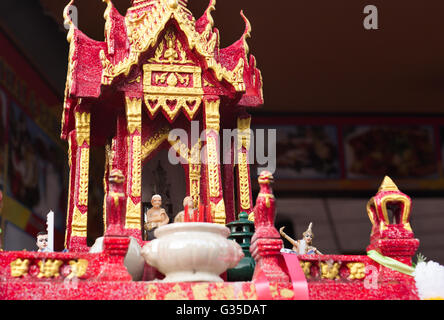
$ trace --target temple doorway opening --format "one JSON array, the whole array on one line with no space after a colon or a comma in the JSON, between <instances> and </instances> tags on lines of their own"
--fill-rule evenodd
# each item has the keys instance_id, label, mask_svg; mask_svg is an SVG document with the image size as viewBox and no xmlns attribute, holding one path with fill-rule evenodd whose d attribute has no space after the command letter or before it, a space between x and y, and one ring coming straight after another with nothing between
<instances>
[{"instance_id":1,"label":"temple doorway opening","mask_svg":"<svg viewBox=\"0 0 444 320\"><path fill-rule=\"evenodd\" d=\"M157 194L162 197L162 206L170 219L170 223L173 222L176 215L183 210L183 199L187 196L186 179L184 169L180 164L176 165L171 164L168 158L168 149L166 148L161 150L143 166L142 181L143 223L145 225L145 212L151 208L151 200L153 196Z\"/></svg>"}]
</instances>

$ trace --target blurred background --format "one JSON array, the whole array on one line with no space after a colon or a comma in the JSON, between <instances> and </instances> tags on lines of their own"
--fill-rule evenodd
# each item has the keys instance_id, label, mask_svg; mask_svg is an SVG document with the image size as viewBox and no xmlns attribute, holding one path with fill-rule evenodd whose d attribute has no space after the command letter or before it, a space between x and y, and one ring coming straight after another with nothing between
<instances>
[{"instance_id":1,"label":"blurred background","mask_svg":"<svg viewBox=\"0 0 444 320\"><path fill-rule=\"evenodd\" d=\"M444 263L444 30L444 2L440 0L418 1L380 0L290 1L224 0L218 2L213 16L221 37L221 47L225 47L238 40L244 31L244 23L239 13L242 8L253 26L252 38L248 40L251 53L255 55L263 75L265 103L264 108L251 110L254 128L277 129L277 168L274 188L278 200L277 227L285 226L287 234L298 240L310 222L314 223L314 244L322 253L343 254L364 254L369 241L371 225L366 212L367 201L375 194L385 175L391 176L399 188L413 199L412 226L416 236L422 241L418 251L430 259ZM45 216L52 208L56 213L56 245L63 250L68 181L67 144L60 139L60 125L68 57L68 46L62 12L68 0L1 0L0 6L0 184L5 195L2 214L2 241L5 250L36 250L35 234L45 228ZM93 150L91 165L92 178L90 189L89 242L93 242L103 232L102 203L103 150ZM90 37L100 41L104 40L104 11L107 5L100 0L76 0L79 28ZM366 30L363 26L365 6L370 4L378 7L378 30ZM208 6L208 0L190 0L189 7L197 19ZM113 0L115 5L123 16L130 5L130 0Z\"/></svg>"}]
</instances>

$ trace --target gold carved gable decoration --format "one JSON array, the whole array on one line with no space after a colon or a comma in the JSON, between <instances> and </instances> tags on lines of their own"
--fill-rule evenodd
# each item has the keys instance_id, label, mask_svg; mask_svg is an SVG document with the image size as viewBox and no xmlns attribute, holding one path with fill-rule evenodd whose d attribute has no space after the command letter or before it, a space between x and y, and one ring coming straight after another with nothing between
<instances>
[{"instance_id":1,"label":"gold carved gable decoration","mask_svg":"<svg viewBox=\"0 0 444 320\"><path fill-rule=\"evenodd\" d=\"M236 67L232 70L228 70L215 59L215 55L219 41L217 32L213 32L214 21L211 16L211 11L214 11L215 0L212 4L210 10L206 10L210 22L207 26L205 32L199 33L196 29L196 21L189 10L180 1L175 5L170 5L176 0L163 0L151 2L148 10L136 12L134 8L130 8L125 19L128 38L130 45L130 50L127 57L121 61L115 64L109 60L103 49L100 54L103 69L102 80L102 85L110 85L117 76L122 75L128 76L133 66L137 65L142 54L155 47L163 31L171 19L175 20L186 38L188 47L192 50L194 50L204 59L208 69L213 70L216 77L219 81L225 80L229 83L239 92L245 91L245 85L243 77L245 59L240 59ZM166 56L165 59L176 60L175 54ZM249 32L247 32L245 37L249 36ZM184 58L179 55L179 59Z\"/></svg>"},{"instance_id":2,"label":"gold carved gable decoration","mask_svg":"<svg viewBox=\"0 0 444 320\"><path fill-rule=\"evenodd\" d=\"M190 120L192 121L202 102L203 93L202 84L202 69L189 59L183 45L176 35L175 30L171 27L166 32L164 38L160 41L153 57L143 66L144 78L143 88L145 104L152 118L161 109L170 121L174 121L182 109L185 112Z\"/></svg>"}]
</instances>

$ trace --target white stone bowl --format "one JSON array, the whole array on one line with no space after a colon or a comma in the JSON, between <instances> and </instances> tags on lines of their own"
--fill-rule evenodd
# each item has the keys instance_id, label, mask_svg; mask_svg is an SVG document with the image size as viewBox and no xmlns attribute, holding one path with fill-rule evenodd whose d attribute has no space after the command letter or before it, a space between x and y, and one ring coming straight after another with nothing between
<instances>
[{"instance_id":1,"label":"white stone bowl","mask_svg":"<svg viewBox=\"0 0 444 320\"><path fill-rule=\"evenodd\" d=\"M240 246L236 242L227 239L230 233L227 227L215 224L205 223L176 223L161 227L154 232L157 239L153 240L142 249L142 255L148 264L154 267L167 277L162 282L224 282L219 276L227 270L236 267L244 255Z\"/></svg>"}]
</instances>

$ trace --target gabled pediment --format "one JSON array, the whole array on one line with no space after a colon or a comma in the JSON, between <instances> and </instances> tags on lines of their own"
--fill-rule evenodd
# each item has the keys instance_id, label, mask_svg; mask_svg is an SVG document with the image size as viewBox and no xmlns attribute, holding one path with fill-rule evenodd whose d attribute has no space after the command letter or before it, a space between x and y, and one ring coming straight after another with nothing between
<instances>
[{"instance_id":1,"label":"gabled pediment","mask_svg":"<svg viewBox=\"0 0 444 320\"><path fill-rule=\"evenodd\" d=\"M177 7L171 6L171 1L163 0L158 0L150 3L149 10L141 10L137 11L129 9L125 19L128 38L130 45L129 51L126 57L114 65L106 54L102 54L102 61L104 68L102 79L102 85L111 85L116 78L122 75L128 76L133 66L140 64L140 60L143 55L154 48L158 42L161 35L171 20L174 19L180 31L184 34L188 47L199 55L204 62L206 69L211 69L214 73L218 81L227 81L238 92L245 92L245 87L243 73L245 64L245 59L239 58L237 64L232 68L228 68L220 63L217 59L219 48L219 36L217 31L213 31L213 23L210 13L214 8L214 1L212 1L203 18L199 19L199 25L196 29L196 21L189 10L179 3ZM200 29L201 33L196 30ZM246 58L246 51L244 55Z\"/></svg>"},{"instance_id":2,"label":"gabled pediment","mask_svg":"<svg viewBox=\"0 0 444 320\"><path fill-rule=\"evenodd\" d=\"M169 121L174 121L181 109L185 112L189 119L193 119L201 104L204 92L202 85L202 69L198 62L198 58L193 56L191 52L181 40L184 36L178 32L174 24L169 24L159 41L153 53L142 66L143 72L143 92L145 104L149 112L150 117L154 118L161 109Z\"/></svg>"},{"instance_id":3,"label":"gabled pediment","mask_svg":"<svg viewBox=\"0 0 444 320\"><path fill-rule=\"evenodd\" d=\"M263 104L262 87L262 79L253 56L248 58L248 47L246 40L250 35L251 27L245 16L241 14L246 24L245 32L239 40L226 49L219 49L219 32L214 27L214 22L211 13L215 8L216 1L212 0L202 17L196 21L187 7L187 0L141 0L133 1L133 6L128 9L126 16L122 16L115 8L111 0L104 0L108 5L104 15L106 20L105 31L105 41L100 42L90 39L75 26L67 13L69 8L75 1L71 0L64 11L65 23L70 25L68 40L70 44L69 64L65 95L64 116L62 120L62 136L65 137L69 131L72 115L70 109L84 98L99 100L107 87L111 90L127 90L130 86L125 86L125 82L141 84L140 86L132 85L130 89L138 94L150 94L157 89L153 89L153 83L140 82L141 72L151 72L159 82L164 94L179 97L180 91L187 91L186 95L189 100L180 100L182 107L190 118L194 115L198 97L205 95L225 96L232 100L238 101L240 106L257 106ZM164 41L165 34L171 25L175 26L182 48L177 47L175 53ZM166 109L170 120L177 116L174 106L178 99L167 99L162 105L169 105L170 110ZM160 67L155 64L183 66L179 73L175 67ZM151 101L153 113L157 112L155 101ZM180 54L182 49L188 56ZM158 59L149 62L146 59ZM150 63L154 67L145 67Z\"/></svg>"}]
</instances>

